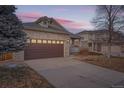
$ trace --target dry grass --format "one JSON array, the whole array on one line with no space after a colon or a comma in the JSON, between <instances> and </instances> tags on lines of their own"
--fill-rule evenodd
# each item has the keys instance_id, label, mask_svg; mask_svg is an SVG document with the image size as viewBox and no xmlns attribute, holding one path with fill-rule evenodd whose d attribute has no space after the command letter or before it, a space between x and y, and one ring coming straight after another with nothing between
<instances>
[{"instance_id":1,"label":"dry grass","mask_svg":"<svg viewBox=\"0 0 124 93\"><path fill-rule=\"evenodd\" d=\"M82 48L78 54L79 55L87 56L88 55L101 55L103 54L93 52L89 52L88 49L84 48L83 49Z\"/></svg>"},{"instance_id":2,"label":"dry grass","mask_svg":"<svg viewBox=\"0 0 124 93\"><path fill-rule=\"evenodd\" d=\"M38 74L32 69L27 66L21 66L23 65L19 66L21 65L14 67L10 67L2 65L1 67L0 65L0 87L3 88L41 88L54 87L50 84L49 84L47 80L43 77Z\"/></svg>"},{"instance_id":3,"label":"dry grass","mask_svg":"<svg viewBox=\"0 0 124 93\"><path fill-rule=\"evenodd\" d=\"M124 72L124 58L118 57L112 57L110 60L105 57L106 56L100 55L89 55L85 56L83 55L80 55L76 56L76 59L81 60L81 61L89 63L103 67L115 70L117 71Z\"/></svg>"}]
</instances>

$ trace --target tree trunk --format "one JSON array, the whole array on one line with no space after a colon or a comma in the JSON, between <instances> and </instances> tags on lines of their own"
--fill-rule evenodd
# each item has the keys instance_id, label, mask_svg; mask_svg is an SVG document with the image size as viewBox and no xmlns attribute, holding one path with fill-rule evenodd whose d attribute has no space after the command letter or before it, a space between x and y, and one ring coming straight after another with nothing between
<instances>
[{"instance_id":1,"label":"tree trunk","mask_svg":"<svg viewBox=\"0 0 124 93\"><path fill-rule=\"evenodd\" d=\"M109 43L108 46L108 51L107 56L109 60L111 57L111 43Z\"/></svg>"},{"instance_id":2,"label":"tree trunk","mask_svg":"<svg viewBox=\"0 0 124 93\"><path fill-rule=\"evenodd\" d=\"M108 20L109 23L108 28L109 33L108 44L108 51L107 56L109 60L111 57L111 45L112 33L113 27L111 15L112 15L112 6L111 4L109 10L108 15L109 19Z\"/></svg>"}]
</instances>

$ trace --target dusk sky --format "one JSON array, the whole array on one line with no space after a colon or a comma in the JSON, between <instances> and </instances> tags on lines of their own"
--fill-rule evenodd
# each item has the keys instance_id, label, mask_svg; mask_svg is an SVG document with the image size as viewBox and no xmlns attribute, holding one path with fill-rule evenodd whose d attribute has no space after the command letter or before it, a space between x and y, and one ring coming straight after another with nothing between
<instances>
[{"instance_id":1,"label":"dusk sky","mask_svg":"<svg viewBox=\"0 0 124 93\"><path fill-rule=\"evenodd\" d=\"M69 6L63 5L56 5L58 6L52 5L21 5L19 6L15 6L18 8L16 12L16 13L20 19L24 22L31 22L36 20L40 17L44 16L53 17L55 19L68 30L73 33L75 33L79 32L83 30L88 30L93 29L93 27L91 23L90 23L95 15L96 6L92 6L82 5L83 6L75 5L67 5Z\"/></svg>"}]
</instances>

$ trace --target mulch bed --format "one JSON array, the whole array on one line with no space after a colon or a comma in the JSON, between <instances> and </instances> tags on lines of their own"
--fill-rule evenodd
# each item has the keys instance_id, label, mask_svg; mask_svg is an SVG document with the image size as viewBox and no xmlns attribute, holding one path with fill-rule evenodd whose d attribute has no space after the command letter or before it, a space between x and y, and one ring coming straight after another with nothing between
<instances>
[{"instance_id":1,"label":"mulch bed","mask_svg":"<svg viewBox=\"0 0 124 93\"><path fill-rule=\"evenodd\" d=\"M92 64L106 68L118 71L120 72L124 72L124 58L120 57L112 57L110 60L105 57L106 56L100 55L78 55L77 54L76 59L83 61L81 62L84 62Z\"/></svg>"},{"instance_id":2,"label":"mulch bed","mask_svg":"<svg viewBox=\"0 0 124 93\"><path fill-rule=\"evenodd\" d=\"M24 64L8 63L7 64L3 64L1 65L0 63L0 88L52 88L53 86L43 77L37 73L32 69L25 64Z\"/></svg>"}]
</instances>

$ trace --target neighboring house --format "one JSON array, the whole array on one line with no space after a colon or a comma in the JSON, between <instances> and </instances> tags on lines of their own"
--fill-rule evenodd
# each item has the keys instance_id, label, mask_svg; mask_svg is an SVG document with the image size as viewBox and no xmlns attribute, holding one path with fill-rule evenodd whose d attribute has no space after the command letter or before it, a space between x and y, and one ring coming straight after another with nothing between
<instances>
[{"instance_id":1,"label":"neighboring house","mask_svg":"<svg viewBox=\"0 0 124 93\"><path fill-rule=\"evenodd\" d=\"M100 30L101 31L97 30L95 31L83 31L77 34L78 35L81 37L80 44L81 42L81 48L85 48L92 52L102 53L103 54L107 54L108 50L107 51L108 45L107 46L108 35L108 31ZM113 56L124 56L124 36L121 34L117 32L113 32L112 35L112 39L111 52Z\"/></svg>"},{"instance_id":2,"label":"neighboring house","mask_svg":"<svg viewBox=\"0 0 124 93\"><path fill-rule=\"evenodd\" d=\"M46 17L42 17L38 19L38 20L34 22L24 23L24 30L27 34L28 39L27 40L27 44L24 50L24 51L19 52L15 53L14 54L14 60L27 60L34 59L47 58L60 57L64 57L69 56L69 51L70 45L69 40L70 42L70 33L63 27L54 19L53 18L49 18L45 16Z\"/></svg>"}]
</instances>

